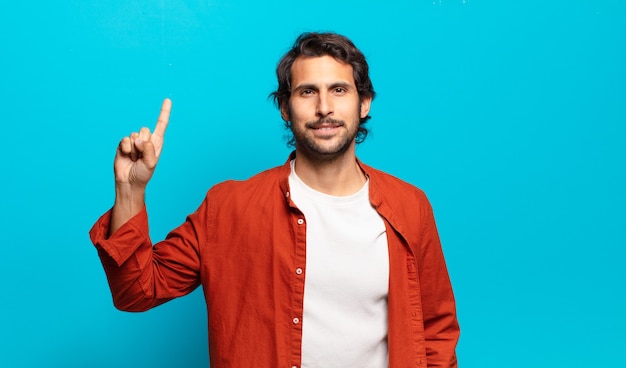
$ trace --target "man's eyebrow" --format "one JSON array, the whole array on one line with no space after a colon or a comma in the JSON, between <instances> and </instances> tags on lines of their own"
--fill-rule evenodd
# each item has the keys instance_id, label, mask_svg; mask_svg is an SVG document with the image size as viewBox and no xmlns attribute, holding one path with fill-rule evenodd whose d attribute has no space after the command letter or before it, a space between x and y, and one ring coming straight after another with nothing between
<instances>
[{"instance_id":1,"label":"man's eyebrow","mask_svg":"<svg viewBox=\"0 0 626 368\"><path fill-rule=\"evenodd\" d=\"M334 88L341 87L348 89L353 87L353 85L347 82L338 82L331 84L330 89Z\"/></svg>"},{"instance_id":2,"label":"man's eyebrow","mask_svg":"<svg viewBox=\"0 0 626 368\"><path fill-rule=\"evenodd\" d=\"M329 89L337 88L338 87L342 87L347 89L354 88L354 85L348 82L343 81L339 81L333 83L329 85ZM319 85L314 84L310 83L305 83L297 86L293 88L293 91L296 91L306 89L318 90L319 89Z\"/></svg>"},{"instance_id":3,"label":"man's eyebrow","mask_svg":"<svg viewBox=\"0 0 626 368\"><path fill-rule=\"evenodd\" d=\"M316 85L312 84L304 83L306 84L301 84L293 88L294 91L302 90L304 89L308 89L317 90L318 88Z\"/></svg>"}]
</instances>

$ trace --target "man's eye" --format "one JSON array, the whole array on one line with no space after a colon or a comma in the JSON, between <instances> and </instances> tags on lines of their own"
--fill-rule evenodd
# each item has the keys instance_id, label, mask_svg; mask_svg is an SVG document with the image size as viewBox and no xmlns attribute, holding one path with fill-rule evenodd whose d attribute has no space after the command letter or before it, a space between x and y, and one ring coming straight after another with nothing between
<instances>
[{"instance_id":1,"label":"man's eye","mask_svg":"<svg viewBox=\"0 0 626 368\"><path fill-rule=\"evenodd\" d=\"M313 90L309 89L305 89L301 91L301 95L309 95L313 94Z\"/></svg>"},{"instance_id":2,"label":"man's eye","mask_svg":"<svg viewBox=\"0 0 626 368\"><path fill-rule=\"evenodd\" d=\"M340 94L345 93L346 91L346 89L342 87L338 87L334 89L334 92Z\"/></svg>"}]
</instances>

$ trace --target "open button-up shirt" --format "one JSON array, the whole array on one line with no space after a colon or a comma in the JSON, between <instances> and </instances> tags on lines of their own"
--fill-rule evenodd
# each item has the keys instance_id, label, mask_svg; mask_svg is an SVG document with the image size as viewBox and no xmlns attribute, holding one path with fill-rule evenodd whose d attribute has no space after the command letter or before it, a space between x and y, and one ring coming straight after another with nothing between
<instances>
[{"instance_id":1,"label":"open button-up shirt","mask_svg":"<svg viewBox=\"0 0 626 368\"><path fill-rule=\"evenodd\" d=\"M300 367L301 355L303 302L306 271L306 219L290 199L288 181L290 168L288 160L284 165L263 172L245 181L226 181L211 188L197 210L189 216L183 224L169 233L166 239L153 245L149 237L147 214L145 208L109 237L110 211L103 215L92 228L90 236L98 251L108 279L115 307L128 311L143 311L190 292L202 284L207 306L208 318L210 363L212 368L259 367L283 368ZM388 341L389 368L430 367L457 367L455 349L459 333L453 294L431 207L424 193L416 187L359 162L360 167L370 180L370 202L384 220L387 232L389 252Z\"/></svg>"}]
</instances>

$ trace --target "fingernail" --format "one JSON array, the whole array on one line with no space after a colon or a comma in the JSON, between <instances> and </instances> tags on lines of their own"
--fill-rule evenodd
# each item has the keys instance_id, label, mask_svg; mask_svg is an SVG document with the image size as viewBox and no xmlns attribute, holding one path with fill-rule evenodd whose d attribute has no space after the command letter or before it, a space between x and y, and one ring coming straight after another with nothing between
<instances>
[{"instance_id":1,"label":"fingernail","mask_svg":"<svg viewBox=\"0 0 626 368\"><path fill-rule=\"evenodd\" d=\"M144 141L141 139L137 139L136 142L136 144L140 144Z\"/></svg>"}]
</instances>

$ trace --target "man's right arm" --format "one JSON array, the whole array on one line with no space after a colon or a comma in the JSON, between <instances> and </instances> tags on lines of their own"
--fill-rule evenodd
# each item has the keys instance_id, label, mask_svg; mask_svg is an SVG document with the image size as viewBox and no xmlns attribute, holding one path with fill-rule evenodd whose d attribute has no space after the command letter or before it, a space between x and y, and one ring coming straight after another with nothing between
<instances>
[{"instance_id":1,"label":"man's right arm","mask_svg":"<svg viewBox=\"0 0 626 368\"><path fill-rule=\"evenodd\" d=\"M147 216L145 208L145 189L153 174L162 150L164 134L168 124L172 101L165 99L154 132L144 128L122 139L117 148L114 164L116 197L113 208L99 219L90 232L91 239L98 251L109 282L115 306L121 310L140 311L151 308L175 297L186 294L198 286L197 273L199 260L193 249L190 253L188 247L179 247L179 241L163 241L162 250L153 249L149 236ZM183 237L192 238L196 235L187 231L188 225L184 225L177 229Z\"/></svg>"}]
</instances>

